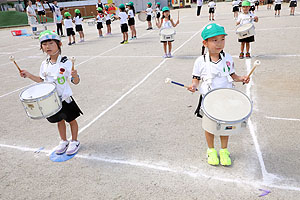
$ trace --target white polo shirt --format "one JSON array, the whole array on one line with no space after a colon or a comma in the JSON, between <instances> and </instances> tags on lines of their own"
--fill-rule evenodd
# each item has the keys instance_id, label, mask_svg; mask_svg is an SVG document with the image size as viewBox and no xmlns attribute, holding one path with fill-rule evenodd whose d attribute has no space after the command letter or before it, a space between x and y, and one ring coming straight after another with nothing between
<instances>
[{"instance_id":1,"label":"white polo shirt","mask_svg":"<svg viewBox=\"0 0 300 200\"><path fill-rule=\"evenodd\" d=\"M120 12L118 16L120 17L120 24L126 24L127 23L128 15L127 16L126 12Z\"/></svg>"},{"instance_id":2,"label":"white polo shirt","mask_svg":"<svg viewBox=\"0 0 300 200\"><path fill-rule=\"evenodd\" d=\"M250 23L254 23L253 22L255 15L252 13L248 12L248 14L241 13L238 15L237 22L241 23L239 24L242 25Z\"/></svg>"},{"instance_id":3,"label":"white polo shirt","mask_svg":"<svg viewBox=\"0 0 300 200\"><path fill-rule=\"evenodd\" d=\"M152 8L147 8L146 11L147 15L152 15Z\"/></svg>"},{"instance_id":4,"label":"white polo shirt","mask_svg":"<svg viewBox=\"0 0 300 200\"><path fill-rule=\"evenodd\" d=\"M73 28L73 26L72 19L64 19L64 24L66 29L69 28Z\"/></svg>"},{"instance_id":5,"label":"white polo shirt","mask_svg":"<svg viewBox=\"0 0 300 200\"><path fill-rule=\"evenodd\" d=\"M202 6L203 5L203 1L201 0L197 0L197 6Z\"/></svg>"},{"instance_id":6,"label":"white polo shirt","mask_svg":"<svg viewBox=\"0 0 300 200\"><path fill-rule=\"evenodd\" d=\"M129 10L128 12L128 16L131 18L134 18L134 14L133 10Z\"/></svg>"},{"instance_id":7,"label":"white polo shirt","mask_svg":"<svg viewBox=\"0 0 300 200\"><path fill-rule=\"evenodd\" d=\"M65 58L65 62L61 62L62 57L58 55L57 62L53 64L48 59L42 62L39 75L44 81L45 82L55 83L56 85L57 92L62 101L67 100L68 100L71 95L72 97L72 91L68 81L72 79L71 78L72 62L66 59Z\"/></svg>"},{"instance_id":8,"label":"white polo shirt","mask_svg":"<svg viewBox=\"0 0 300 200\"><path fill-rule=\"evenodd\" d=\"M216 3L212 1L213 2L209 2L208 5L209 8L214 8L216 5Z\"/></svg>"},{"instance_id":9,"label":"white polo shirt","mask_svg":"<svg viewBox=\"0 0 300 200\"><path fill-rule=\"evenodd\" d=\"M203 56L198 57L194 64L193 72L192 75L195 76L199 77L202 81L200 88L200 90L201 94L205 95L209 90L209 86L207 81L206 80L212 77L211 82L210 89L225 88L232 88L233 86L231 77L229 78L224 75L228 74L230 75L234 73L235 73L234 64L232 57L228 54L226 52L225 57L222 56L223 59L219 59L218 62L214 63L215 62L210 61L210 57L209 60L207 55L205 60ZM230 81L229 79L231 79L231 83Z\"/></svg>"},{"instance_id":10,"label":"white polo shirt","mask_svg":"<svg viewBox=\"0 0 300 200\"><path fill-rule=\"evenodd\" d=\"M77 17L74 17L75 25L82 25L83 18L82 17L80 18L79 16L75 16Z\"/></svg>"}]
</instances>

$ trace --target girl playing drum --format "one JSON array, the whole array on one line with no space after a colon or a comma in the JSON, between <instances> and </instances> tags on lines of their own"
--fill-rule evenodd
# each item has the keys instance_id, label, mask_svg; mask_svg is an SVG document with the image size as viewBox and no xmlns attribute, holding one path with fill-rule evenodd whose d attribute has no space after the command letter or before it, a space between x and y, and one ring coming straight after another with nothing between
<instances>
[{"instance_id":1,"label":"girl playing drum","mask_svg":"<svg viewBox=\"0 0 300 200\"><path fill-rule=\"evenodd\" d=\"M223 27L214 23L205 26L200 36L204 39L203 40L202 55L196 60L194 64L192 84L189 86L188 91L195 92L201 80L202 82L200 89L201 95L198 108L195 113L200 117L199 111L202 101L204 95L213 89L222 88L233 88L233 81L237 82L241 82L248 83L250 79L246 76L238 76L235 72L233 60L231 56L223 51L225 44L225 36L227 35ZM227 148L228 144L229 136L220 136L221 144L221 150L219 151L220 159L219 161L217 152L214 147L214 135L206 130L205 129L205 134L208 147L207 153L208 159L208 163L211 165L219 165L230 166L231 164L230 154ZM209 51L204 55L205 48Z\"/></svg>"},{"instance_id":2,"label":"girl playing drum","mask_svg":"<svg viewBox=\"0 0 300 200\"><path fill-rule=\"evenodd\" d=\"M163 7L162 12L162 17L160 21L156 22L157 27L160 28L165 29L175 27L179 24L179 17L176 23L174 23L174 22L170 15L170 9L167 7ZM166 58L170 58L172 57L171 53L172 47L172 42L174 41L170 41L166 42L167 41L162 41L164 50L164 54L165 53L163 57ZM167 51L167 44L169 48L168 54Z\"/></svg>"},{"instance_id":3,"label":"girl playing drum","mask_svg":"<svg viewBox=\"0 0 300 200\"><path fill-rule=\"evenodd\" d=\"M39 39L41 48L43 52L47 53L48 57L41 65L39 77L34 75L25 70L21 70L20 75L21 77L28 78L36 82L46 82L55 83L57 91L59 96L62 101L62 107L60 111L54 115L47 118L50 123L57 123L60 136L61 140L55 151L57 155L58 154L62 154L66 152L68 156L74 154L79 150L80 143L77 139L78 133L78 125L76 119L82 113L80 109L75 102L72 96L72 91L68 82L69 78L73 84L77 85L80 81L79 75L77 74L77 70L72 70L72 64L67 58L61 56L61 43L59 35L54 32L48 30L41 33ZM69 143L66 136L66 126L65 121L67 121L70 125L72 135L72 139Z\"/></svg>"}]
</instances>

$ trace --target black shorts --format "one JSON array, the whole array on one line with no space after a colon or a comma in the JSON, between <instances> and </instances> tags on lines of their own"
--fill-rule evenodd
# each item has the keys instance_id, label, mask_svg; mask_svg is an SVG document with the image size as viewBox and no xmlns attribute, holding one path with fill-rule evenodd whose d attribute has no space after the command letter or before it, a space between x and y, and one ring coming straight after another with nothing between
<instances>
[{"instance_id":1,"label":"black shorts","mask_svg":"<svg viewBox=\"0 0 300 200\"><path fill-rule=\"evenodd\" d=\"M172 41L161 41L161 43L174 42L174 40L170 40Z\"/></svg>"},{"instance_id":2,"label":"black shorts","mask_svg":"<svg viewBox=\"0 0 300 200\"><path fill-rule=\"evenodd\" d=\"M215 9L213 8L209 8L209 13L214 13Z\"/></svg>"},{"instance_id":3,"label":"black shorts","mask_svg":"<svg viewBox=\"0 0 300 200\"><path fill-rule=\"evenodd\" d=\"M129 18L128 21L128 25L130 26L135 25L135 19L133 18Z\"/></svg>"},{"instance_id":4,"label":"black shorts","mask_svg":"<svg viewBox=\"0 0 300 200\"><path fill-rule=\"evenodd\" d=\"M275 12L277 10L281 10L281 4L275 4Z\"/></svg>"},{"instance_id":5,"label":"black shorts","mask_svg":"<svg viewBox=\"0 0 300 200\"><path fill-rule=\"evenodd\" d=\"M45 15L45 11L38 11L38 15Z\"/></svg>"},{"instance_id":6,"label":"black shorts","mask_svg":"<svg viewBox=\"0 0 300 200\"><path fill-rule=\"evenodd\" d=\"M248 43L256 41L255 40L254 36L252 36L242 39L238 39L238 42L244 42Z\"/></svg>"},{"instance_id":7,"label":"black shorts","mask_svg":"<svg viewBox=\"0 0 300 200\"><path fill-rule=\"evenodd\" d=\"M256 3L255 1L255 6L258 6L259 4L258 0Z\"/></svg>"},{"instance_id":8,"label":"black shorts","mask_svg":"<svg viewBox=\"0 0 300 200\"><path fill-rule=\"evenodd\" d=\"M102 29L103 27L102 22L97 22L97 29Z\"/></svg>"},{"instance_id":9,"label":"black shorts","mask_svg":"<svg viewBox=\"0 0 300 200\"><path fill-rule=\"evenodd\" d=\"M273 4L273 0L268 0L267 4L268 3L269 4Z\"/></svg>"},{"instance_id":10,"label":"black shorts","mask_svg":"<svg viewBox=\"0 0 300 200\"><path fill-rule=\"evenodd\" d=\"M147 21L151 21L152 20L152 16L151 15L147 15Z\"/></svg>"},{"instance_id":11,"label":"black shorts","mask_svg":"<svg viewBox=\"0 0 300 200\"><path fill-rule=\"evenodd\" d=\"M121 31L122 33L127 32L128 32L128 26L125 22L125 24L121 24Z\"/></svg>"},{"instance_id":12,"label":"black shorts","mask_svg":"<svg viewBox=\"0 0 300 200\"><path fill-rule=\"evenodd\" d=\"M82 114L83 114L82 112L74 100L71 96L72 102L68 103L65 101L62 102L62 107L60 111L54 115L50 117L47 118L47 120L51 123L56 123L61 121L62 120L66 120L64 121L70 122L74 120Z\"/></svg>"},{"instance_id":13,"label":"black shorts","mask_svg":"<svg viewBox=\"0 0 300 200\"><path fill-rule=\"evenodd\" d=\"M156 15L156 19L157 17L159 19L161 14L160 13L159 11Z\"/></svg>"},{"instance_id":14,"label":"black shorts","mask_svg":"<svg viewBox=\"0 0 300 200\"><path fill-rule=\"evenodd\" d=\"M67 32L67 36L75 35L75 33L73 29L74 28L67 28L66 31Z\"/></svg>"},{"instance_id":15,"label":"black shorts","mask_svg":"<svg viewBox=\"0 0 300 200\"><path fill-rule=\"evenodd\" d=\"M289 7L297 7L297 1L290 1L290 3Z\"/></svg>"},{"instance_id":16,"label":"black shorts","mask_svg":"<svg viewBox=\"0 0 300 200\"><path fill-rule=\"evenodd\" d=\"M76 32L83 31L82 25L76 25L75 28Z\"/></svg>"},{"instance_id":17,"label":"black shorts","mask_svg":"<svg viewBox=\"0 0 300 200\"><path fill-rule=\"evenodd\" d=\"M111 20L109 19L107 20L106 21L106 25L110 25L111 24Z\"/></svg>"},{"instance_id":18,"label":"black shorts","mask_svg":"<svg viewBox=\"0 0 300 200\"><path fill-rule=\"evenodd\" d=\"M238 6L234 6L236 7L233 7L233 11L231 12L238 12L239 11L239 7Z\"/></svg>"},{"instance_id":19,"label":"black shorts","mask_svg":"<svg viewBox=\"0 0 300 200\"><path fill-rule=\"evenodd\" d=\"M250 7L249 11L255 11L255 5L254 5Z\"/></svg>"}]
</instances>

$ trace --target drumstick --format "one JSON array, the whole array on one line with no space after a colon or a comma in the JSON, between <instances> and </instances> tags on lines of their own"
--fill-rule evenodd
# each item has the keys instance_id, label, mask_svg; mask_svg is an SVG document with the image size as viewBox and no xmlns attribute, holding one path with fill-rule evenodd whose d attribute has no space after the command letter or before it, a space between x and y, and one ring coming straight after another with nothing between
<instances>
[{"instance_id":1,"label":"drumstick","mask_svg":"<svg viewBox=\"0 0 300 200\"><path fill-rule=\"evenodd\" d=\"M74 64L76 59L73 55L70 59L72 62L72 71L76 70L75 69L75 68Z\"/></svg>"},{"instance_id":2,"label":"drumstick","mask_svg":"<svg viewBox=\"0 0 300 200\"><path fill-rule=\"evenodd\" d=\"M171 83L185 88L189 88L189 87L181 83L176 82L170 79L171 78L166 78L165 81L165 83ZM195 90L198 91L198 89Z\"/></svg>"},{"instance_id":3,"label":"drumstick","mask_svg":"<svg viewBox=\"0 0 300 200\"><path fill-rule=\"evenodd\" d=\"M14 61L14 63L21 74L21 70L17 63L16 64L15 57L14 56L10 56L9 58L13 63Z\"/></svg>"},{"instance_id":4,"label":"drumstick","mask_svg":"<svg viewBox=\"0 0 300 200\"><path fill-rule=\"evenodd\" d=\"M256 67L260 65L261 62L258 60L257 59L254 63L254 66L250 72L247 76L247 79L250 78L250 77L256 68ZM245 84L244 82L243 85Z\"/></svg>"}]
</instances>

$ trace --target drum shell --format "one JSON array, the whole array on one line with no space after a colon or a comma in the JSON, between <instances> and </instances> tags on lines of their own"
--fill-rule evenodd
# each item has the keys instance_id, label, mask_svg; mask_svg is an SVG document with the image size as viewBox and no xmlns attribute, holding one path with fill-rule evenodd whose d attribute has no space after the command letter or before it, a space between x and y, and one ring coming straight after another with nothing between
<instances>
[{"instance_id":1,"label":"drum shell","mask_svg":"<svg viewBox=\"0 0 300 200\"><path fill-rule=\"evenodd\" d=\"M243 26L239 26L236 30L236 34L238 34L238 38L241 39L242 39L256 35L255 34L255 28L253 24L251 25L253 26L249 26L249 28L244 30L240 30L240 28Z\"/></svg>"},{"instance_id":2,"label":"drum shell","mask_svg":"<svg viewBox=\"0 0 300 200\"><path fill-rule=\"evenodd\" d=\"M31 87L26 87L20 94L20 100L23 105L23 106L28 117L32 119L40 119L47 118L54 115L61 110L62 106L62 103L58 95L56 88L46 95L42 96L43 97L28 99L23 99L22 97L22 93L27 89ZM40 83L38 84L42 84L44 83Z\"/></svg>"},{"instance_id":3,"label":"drum shell","mask_svg":"<svg viewBox=\"0 0 300 200\"><path fill-rule=\"evenodd\" d=\"M247 126L248 120L252 112L253 107L252 102L247 95L239 91L234 89L230 89L230 90L234 90L239 92L243 94L248 100L250 104L251 108L249 106L249 112L247 115L240 119L235 121L227 121L216 119L209 115L202 106L200 111L202 116L203 116L202 121L202 128L212 134L217 136L221 135L222 136L226 136L235 135L244 131ZM205 95L207 95L212 92L216 90L222 90L222 87L218 89L212 90ZM205 98L205 96L203 100L202 104L204 102Z\"/></svg>"},{"instance_id":4,"label":"drum shell","mask_svg":"<svg viewBox=\"0 0 300 200\"><path fill-rule=\"evenodd\" d=\"M164 33L165 28L164 30L163 28L160 32L160 38L161 42L163 42L174 41L174 37L176 33L175 30L171 29L173 30L173 33L169 34Z\"/></svg>"},{"instance_id":5,"label":"drum shell","mask_svg":"<svg viewBox=\"0 0 300 200\"><path fill-rule=\"evenodd\" d=\"M147 14L143 12L140 12L138 15L138 19L143 22L145 22L147 19Z\"/></svg>"}]
</instances>

